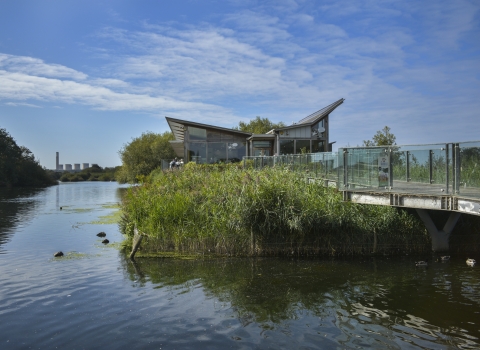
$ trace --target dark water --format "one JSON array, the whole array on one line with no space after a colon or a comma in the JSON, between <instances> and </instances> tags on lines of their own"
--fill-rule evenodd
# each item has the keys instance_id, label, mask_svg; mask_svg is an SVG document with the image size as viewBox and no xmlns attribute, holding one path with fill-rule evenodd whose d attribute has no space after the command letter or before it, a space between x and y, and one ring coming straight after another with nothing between
<instances>
[{"instance_id":1,"label":"dark water","mask_svg":"<svg viewBox=\"0 0 480 350\"><path fill-rule=\"evenodd\" d=\"M100 224L101 216L112 214L116 210L110 207L119 201L123 190L115 183L75 183L39 190L0 190L0 349L102 348L133 349L280 349L447 349L451 348L480 349L480 267L467 267L464 257L454 257L447 263L431 263L428 268L415 268L413 257L339 260L233 259L186 261L154 259L138 259L136 265L126 259L117 247L122 238L115 224ZM105 246L95 234L104 230L112 244ZM68 253L66 258L54 259L52 254L59 250Z\"/></svg>"}]
</instances>

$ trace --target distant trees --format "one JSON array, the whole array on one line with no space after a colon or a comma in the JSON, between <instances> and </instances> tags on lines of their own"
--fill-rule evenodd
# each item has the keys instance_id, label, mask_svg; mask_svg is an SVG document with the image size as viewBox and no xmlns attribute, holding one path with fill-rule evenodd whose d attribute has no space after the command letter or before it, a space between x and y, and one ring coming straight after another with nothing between
<instances>
[{"instance_id":1,"label":"distant trees","mask_svg":"<svg viewBox=\"0 0 480 350\"><path fill-rule=\"evenodd\" d=\"M378 132L374 135L372 140L364 140L363 142L363 146L367 147L372 146L381 146L396 145L396 139L395 135L390 132L391 129L387 126L385 126L382 130L376 131Z\"/></svg>"},{"instance_id":2,"label":"distant trees","mask_svg":"<svg viewBox=\"0 0 480 350\"><path fill-rule=\"evenodd\" d=\"M16 142L5 129L0 128L0 187L11 187L18 186L41 187L56 184L56 181L50 177L45 169L41 167L31 151L27 148L23 146L18 146Z\"/></svg>"},{"instance_id":3,"label":"distant trees","mask_svg":"<svg viewBox=\"0 0 480 350\"><path fill-rule=\"evenodd\" d=\"M234 129L255 134L262 134L266 133L271 130L277 128L285 127L286 125L282 122L274 123L267 118L262 118L258 115L256 118L251 120L247 123L243 122L239 122L239 125L233 128Z\"/></svg>"},{"instance_id":4,"label":"distant trees","mask_svg":"<svg viewBox=\"0 0 480 350\"><path fill-rule=\"evenodd\" d=\"M103 168L95 164L90 167L79 172L71 173L67 171L63 173L59 179L63 182L68 182L91 181L116 181L116 174L121 167L119 166L112 168L107 167Z\"/></svg>"},{"instance_id":5,"label":"distant trees","mask_svg":"<svg viewBox=\"0 0 480 350\"><path fill-rule=\"evenodd\" d=\"M175 157L175 153L169 142L175 138L171 132L165 132L162 134L158 134L151 132L146 132L139 137L133 138L131 142L124 145L119 152L122 162L122 166L116 175L117 181L121 183L134 183L139 181L143 176L147 176L155 169L161 165L161 160L164 159L170 160Z\"/></svg>"}]
</instances>

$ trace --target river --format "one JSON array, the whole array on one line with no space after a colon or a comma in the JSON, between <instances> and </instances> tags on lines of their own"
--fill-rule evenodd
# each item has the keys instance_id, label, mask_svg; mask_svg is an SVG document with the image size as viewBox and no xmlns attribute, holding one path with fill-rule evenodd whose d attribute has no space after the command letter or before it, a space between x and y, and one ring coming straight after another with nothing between
<instances>
[{"instance_id":1,"label":"river","mask_svg":"<svg viewBox=\"0 0 480 350\"><path fill-rule=\"evenodd\" d=\"M120 250L121 235L114 221L118 214L117 206L126 187L115 183L85 182L81 183L64 183L50 188L30 190L0 189L0 349L104 348L115 349L294 349L476 349L480 348L480 266L470 267L465 264L466 257L458 256L445 263L431 261L428 267L414 267L415 256L351 259L324 259L236 258L206 260L137 259L136 263L130 262ZM111 243L104 245L96 233L105 231ZM52 257L56 251L63 251L66 255L60 259Z\"/></svg>"}]
</instances>

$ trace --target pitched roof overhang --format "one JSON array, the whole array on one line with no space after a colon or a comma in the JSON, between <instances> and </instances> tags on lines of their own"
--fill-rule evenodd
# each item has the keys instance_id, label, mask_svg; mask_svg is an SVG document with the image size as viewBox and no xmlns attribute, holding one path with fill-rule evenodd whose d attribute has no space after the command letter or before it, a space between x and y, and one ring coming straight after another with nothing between
<instances>
[{"instance_id":1,"label":"pitched roof overhang","mask_svg":"<svg viewBox=\"0 0 480 350\"><path fill-rule=\"evenodd\" d=\"M302 119L298 122L292 125L286 127L275 129L278 130L284 130L289 129L296 128L300 126L313 125L328 115L332 112L340 105L344 102L344 101L343 97L337 101Z\"/></svg>"},{"instance_id":2,"label":"pitched roof overhang","mask_svg":"<svg viewBox=\"0 0 480 350\"><path fill-rule=\"evenodd\" d=\"M166 119L174 136L176 141L184 142L184 132L187 127L190 126L225 132L238 135L246 138L252 135L251 133L241 131L233 129L224 128L210 125L204 124L183 120L166 117Z\"/></svg>"}]
</instances>

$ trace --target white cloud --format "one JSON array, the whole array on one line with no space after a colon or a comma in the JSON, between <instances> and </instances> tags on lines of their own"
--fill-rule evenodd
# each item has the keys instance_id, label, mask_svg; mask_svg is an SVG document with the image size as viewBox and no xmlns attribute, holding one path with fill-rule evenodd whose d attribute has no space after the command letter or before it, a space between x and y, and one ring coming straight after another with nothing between
<instances>
[{"instance_id":1,"label":"white cloud","mask_svg":"<svg viewBox=\"0 0 480 350\"><path fill-rule=\"evenodd\" d=\"M166 114L180 110L191 113L203 113L212 117L228 115L230 113L225 108L198 102L181 101L162 96L152 96L144 94L135 94L124 92L116 92L106 87L92 85L87 83L41 77L14 72L0 71L0 99L27 101L32 100L59 103L76 103L85 104L101 110L120 111L124 110L133 111L145 111ZM19 102L8 102L12 105Z\"/></svg>"},{"instance_id":2,"label":"white cloud","mask_svg":"<svg viewBox=\"0 0 480 350\"><path fill-rule=\"evenodd\" d=\"M4 105L15 107L20 106L36 108L41 108L43 107L34 104L19 102L8 102Z\"/></svg>"},{"instance_id":3,"label":"white cloud","mask_svg":"<svg viewBox=\"0 0 480 350\"><path fill-rule=\"evenodd\" d=\"M87 75L70 68L56 64L47 64L42 60L35 58L23 56L17 56L0 53L0 69L4 69L12 72L16 72L36 76L71 79L76 80L86 80Z\"/></svg>"}]
</instances>

